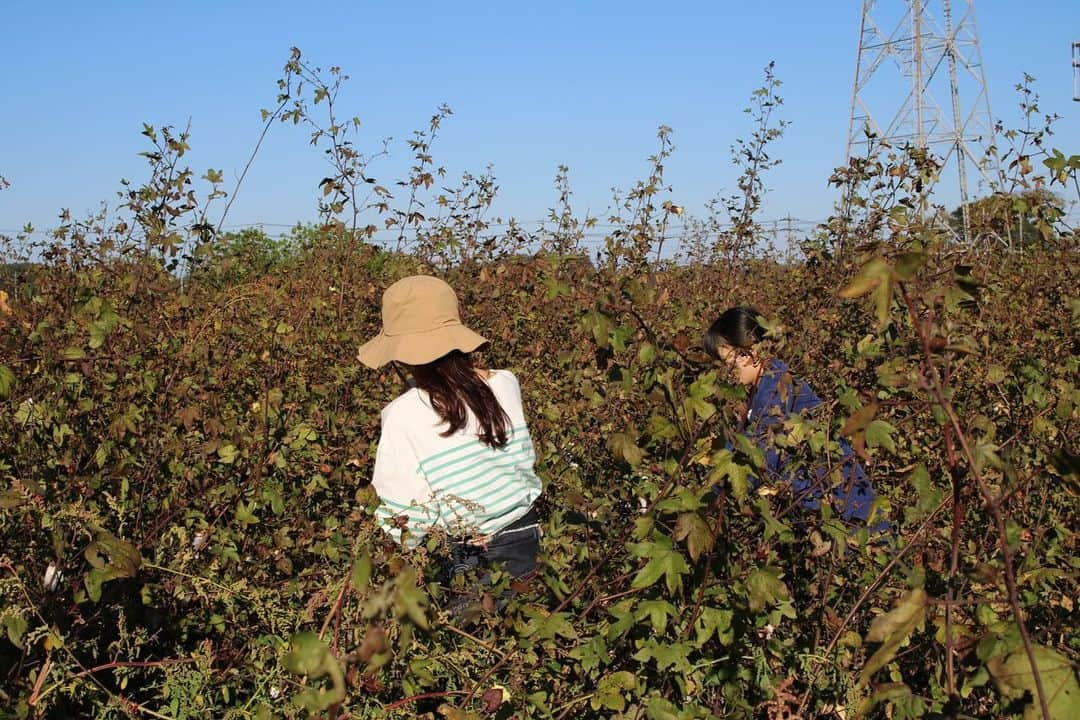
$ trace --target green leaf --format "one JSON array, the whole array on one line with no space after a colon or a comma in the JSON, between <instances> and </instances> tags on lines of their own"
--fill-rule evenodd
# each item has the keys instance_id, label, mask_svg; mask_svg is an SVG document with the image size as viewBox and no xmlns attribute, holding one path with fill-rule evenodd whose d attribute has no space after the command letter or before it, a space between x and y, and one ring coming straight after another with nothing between
<instances>
[{"instance_id":1,"label":"green leaf","mask_svg":"<svg viewBox=\"0 0 1080 720\"><path fill-rule=\"evenodd\" d=\"M409 673L421 680L424 686L430 686L436 684L436 679L430 668L435 662L430 659L416 659L409 662Z\"/></svg>"},{"instance_id":2,"label":"green leaf","mask_svg":"<svg viewBox=\"0 0 1080 720\"><path fill-rule=\"evenodd\" d=\"M733 633L730 632L733 615L733 610L706 607L702 610L697 622L696 631L696 642L699 646L708 641L711 636L715 635L722 645L729 645L733 639Z\"/></svg>"},{"instance_id":3,"label":"green leaf","mask_svg":"<svg viewBox=\"0 0 1080 720\"><path fill-rule=\"evenodd\" d=\"M631 537L637 540L641 540L651 535L655 527L656 519L654 514L650 513L637 518L634 522L634 529Z\"/></svg>"},{"instance_id":4,"label":"green leaf","mask_svg":"<svg viewBox=\"0 0 1080 720\"><path fill-rule=\"evenodd\" d=\"M691 385L684 403L689 412L696 414L700 419L705 420L712 416L716 411L715 405L707 401L715 393L715 383L716 377L715 373L709 372L698 377Z\"/></svg>"},{"instance_id":5,"label":"green leaf","mask_svg":"<svg viewBox=\"0 0 1080 720\"><path fill-rule=\"evenodd\" d=\"M735 448L749 459L753 468L759 469L764 467L764 453L762 449L753 444L751 440L743 434L741 433L735 435Z\"/></svg>"},{"instance_id":6,"label":"green leaf","mask_svg":"<svg viewBox=\"0 0 1080 720\"><path fill-rule=\"evenodd\" d=\"M884 643L867 662L859 676L858 686L865 685L873 674L893 660L900 647L910 636L914 630L922 625L925 619L928 597L923 589L918 588L910 591L901 598L893 610L875 618L866 636L867 642L879 642Z\"/></svg>"},{"instance_id":7,"label":"green leaf","mask_svg":"<svg viewBox=\"0 0 1080 720\"><path fill-rule=\"evenodd\" d=\"M13 645L21 650L23 649L22 638L27 628L27 623L21 614L14 613L7 615L4 619L4 624L8 638Z\"/></svg>"},{"instance_id":8,"label":"green leaf","mask_svg":"<svg viewBox=\"0 0 1080 720\"><path fill-rule=\"evenodd\" d=\"M887 683L876 686L873 694L859 705L854 716L856 719L864 717L870 713L876 706L884 702L895 702L899 700L903 700L911 697L912 693L909 687L901 683Z\"/></svg>"},{"instance_id":9,"label":"green leaf","mask_svg":"<svg viewBox=\"0 0 1080 720\"><path fill-rule=\"evenodd\" d=\"M631 587L641 589L649 587L657 582L663 576L669 591L673 593L682 586L682 575L689 573L689 567L680 551L672 546L670 539L665 536L659 535L653 543L641 543L636 547L643 552L639 557L649 557L648 562L637 574L632 582Z\"/></svg>"},{"instance_id":10,"label":"green leaf","mask_svg":"<svg viewBox=\"0 0 1080 720\"><path fill-rule=\"evenodd\" d=\"M276 486L268 485L263 488L262 495L263 500L269 503L272 512L276 515L280 515L284 512L285 506L284 500Z\"/></svg>"},{"instance_id":11,"label":"green leaf","mask_svg":"<svg viewBox=\"0 0 1080 720\"><path fill-rule=\"evenodd\" d=\"M104 583L117 577L112 571L102 568L92 568L84 577L84 585L87 591L88 597L94 602L100 602L102 591L102 587Z\"/></svg>"},{"instance_id":12,"label":"green leaf","mask_svg":"<svg viewBox=\"0 0 1080 720\"><path fill-rule=\"evenodd\" d=\"M602 348L608 347L611 328L611 320L606 316L599 313L594 313L585 319L586 325L592 331L594 339L597 345Z\"/></svg>"},{"instance_id":13,"label":"green leaf","mask_svg":"<svg viewBox=\"0 0 1080 720\"><path fill-rule=\"evenodd\" d=\"M875 303L875 309L878 326L883 327L888 324L890 306L892 298L892 282L890 277L886 276L874 290L873 298Z\"/></svg>"},{"instance_id":14,"label":"green leaf","mask_svg":"<svg viewBox=\"0 0 1080 720\"><path fill-rule=\"evenodd\" d=\"M987 442L976 442L973 454L975 462L977 468L981 470L987 467L998 469L1002 469L1004 465L998 453L998 446Z\"/></svg>"},{"instance_id":15,"label":"green leaf","mask_svg":"<svg viewBox=\"0 0 1080 720\"><path fill-rule=\"evenodd\" d=\"M314 680L328 675L332 683L331 687L312 687L298 694L294 699L295 703L313 713L321 711L344 700L346 688L343 671L337 659L326 644L313 632L305 631L294 634L290 639L290 649L284 659L285 668L292 672Z\"/></svg>"},{"instance_id":16,"label":"green leaf","mask_svg":"<svg viewBox=\"0 0 1080 720\"><path fill-rule=\"evenodd\" d=\"M1073 666L1069 659L1051 648L1035 645L1032 649L1035 662L1046 698L1052 720L1071 720L1080 716L1080 691ZM1035 720L1042 717L1034 676L1028 654L1021 648L1005 657L997 656L987 661L987 667L1000 692L1009 697L1022 697L1026 692L1031 698L1024 711L1024 720Z\"/></svg>"},{"instance_id":17,"label":"green leaf","mask_svg":"<svg viewBox=\"0 0 1080 720\"><path fill-rule=\"evenodd\" d=\"M18 425L23 426L34 426L41 425L44 418L43 412L31 398L27 398L21 402L15 413L15 420Z\"/></svg>"},{"instance_id":18,"label":"green leaf","mask_svg":"<svg viewBox=\"0 0 1080 720\"><path fill-rule=\"evenodd\" d=\"M234 463L239 454L238 449L232 444L226 444L221 446L217 450L217 454L220 462L227 465Z\"/></svg>"},{"instance_id":19,"label":"green leaf","mask_svg":"<svg viewBox=\"0 0 1080 720\"><path fill-rule=\"evenodd\" d=\"M930 477L925 465L920 464L915 468L910 477L918 496L917 509L923 515L930 512L939 505L945 492L932 486Z\"/></svg>"},{"instance_id":20,"label":"green leaf","mask_svg":"<svg viewBox=\"0 0 1080 720\"><path fill-rule=\"evenodd\" d=\"M629 435L625 433L615 433L608 438L608 446L611 451L626 462L632 467L640 465L645 455L645 451L638 447L633 438Z\"/></svg>"},{"instance_id":21,"label":"green leaf","mask_svg":"<svg viewBox=\"0 0 1080 720\"><path fill-rule=\"evenodd\" d=\"M765 567L752 570L746 582L750 611L759 612L768 606L773 605L780 601L790 600L790 594L786 585L780 578L780 569L773 567Z\"/></svg>"},{"instance_id":22,"label":"green leaf","mask_svg":"<svg viewBox=\"0 0 1080 720\"><path fill-rule=\"evenodd\" d=\"M678 431L675 425L665 417L660 415L654 414L648 419L647 429L648 435L655 440L669 440L678 436Z\"/></svg>"},{"instance_id":23,"label":"green leaf","mask_svg":"<svg viewBox=\"0 0 1080 720\"><path fill-rule=\"evenodd\" d=\"M619 326L611 333L610 340L612 349L617 353L621 353L625 351L628 342L633 336L635 331L634 328L627 326Z\"/></svg>"},{"instance_id":24,"label":"green leaf","mask_svg":"<svg viewBox=\"0 0 1080 720\"><path fill-rule=\"evenodd\" d=\"M139 551L132 543L122 540L107 532L99 532L95 539L84 552L85 558L96 568L112 567L124 577L134 577L141 564L141 557ZM107 564L103 556L107 556Z\"/></svg>"},{"instance_id":25,"label":"green leaf","mask_svg":"<svg viewBox=\"0 0 1080 720\"><path fill-rule=\"evenodd\" d=\"M655 633L661 633L666 629L668 622L668 618L678 613L677 610L671 603L666 600L660 599L653 599L640 602L635 613L636 619L640 620L648 618Z\"/></svg>"},{"instance_id":26,"label":"green leaf","mask_svg":"<svg viewBox=\"0 0 1080 720\"><path fill-rule=\"evenodd\" d=\"M889 277L891 270L887 262L879 257L875 257L863 265L858 276L848 285L838 293L841 298L850 299L858 297L879 286L883 281Z\"/></svg>"},{"instance_id":27,"label":"green leaf","mask_svg":"<svg viewBox=\"0 0 1080 720\"><path fill-rule=\"evenodd\" d=\"M0 490L0 509L9 509L21 506L27 502L27 498L22 493L12 490Z\"/></svg>"},{"instance_id":28,"label":"green leaf","mask_svg":"<svg viewBox=\"0 0 1080 720\"><path fill-rule=\"evenodd\" d=\"M1019 548L1023 534L1023 527L1012 518L1007 518L1005 522L1005 538L1008 545L1011 549L1015 550Z\"/></svg>"},{"instance_id":29,"label":"green leaf","mask_svg":"<svg viewBox=\"0 0 1080 720\"><path fill-rule=\"evenodd\" d=\"M927 256L925 253L912 251L901 253L894 258L894 269L897 277L903 281L910 280L926 262Z\"/></svg>"},{"instance_id":30,"label":"green leaf","mask_svg":"<svg viewBox=\"0 0 1080 720\"><path fill-rule=\"evenodd\" d=\"M777 536L781 543L789 544L794 542L794 534L791 526L777 519L773 513L767 497L762 496L758 497L755 505L759 512L765 524L764 539L767 540L772 537Z\"/></svg>"},{"instance_id":31,"label":"green leaf","mask_svg":"<svg viewBox=\"0 0 1080 720\"><path fill-rule=\"evenodd\" d=\"M638 352L638 362L644 365L650 365L656 360L656 350L655 346L647 342L641 345Z\"/></svg>"},{"instance_id":32,"label":"green leaf","mask_svg":"<svg viewBox=\"0 0 1080 720\"><path fill-rule=\"evenodd\" d=\"M670 701L661 697L651 697L648 702L646 709L646 715L649 720L685 720L688 716L680 712L678 708Z\"/></svg>"},{"instance_id":33,"label":"green leaf","mask_svg":"<svg viewBox=\"0 0 1080 720\"><path fill-rule=\"evenodd\" d=\"M841 430L841 435L845 437L853 437L856 433L865 429L873 420L877 413L879 405L875 402L871 402L861 408L850 416L845 422Z\"/></svg>"},{"instance_id":34,"label":"green leaf","mask_svg":"<svg viewBox=\"0 0 1080 720\"><path fill-rule=\"evenodd\" d=\"M643 642L642 647L632 657L640 662L655 661L658 670L662 671L668 668L673 668L681 672L688 672L691 667L689 655L693 648L688 643L678 642L669 644L660 642L653 638L649 638Z\"/></svg>"},{"instance_id":35,"label":"green leaf","mask_svg":"<svg viewBox=\"0 0 1080 720\"><path fill-rule=\"evenodd\" d=\"M99 602L103 584L114 579L134 577L141 564L141 557L137 548L131 543L121 540L106 532L102 532L87 546L84 555L93 568L84 577L84 584L91 601Z\"/></svg>"},{"instance_id":36,"label":"green leaf","mask_svg":"<svg viewBox=\"0 0 1080 720\"><path fill-rule=\"evenodd\" d=\"M608 626L606 636L608 640L614 640L622 636L630 629L636 625L635 617L632 611L633 605L633 600L624 600L611 607L608 612L616 620Z\"/></svg>"},{"instance_id":37,"label":"green leaf","mask_svg":"<svg viewBox=\"0 0 1080 720\"><path fill-rule=\"evenodd\" d=\"M308 631L304 631L294 634L290 639L289 644L290 648L284 659L285 666L290 672L316 679L323 676L326 671L326 660L330 653L330 649L324 641L320 639L316 633Z\"/></svg>"},{"instance_id":38,"label":"green leaf","mask_svg":"<svg viewBox=\"0 0 1080 720\"><path fill-rule=\"evenodd\" d=\"M582 669L588 672L611 662L611 655L603 636L598 635L592 637L569 652L570 657L579 661Z\"/></svg>"},{"instance_id":39,"label":"green leaf","mask_svg":"<svg viewBox=\"0 0 1080 720\"><path fill-rule=\"evenodd\" d=\"M255 506L254 502L249 504L241 501L237 503L235 511L235 520L244 527L251 525L258 524L258 517L254 514Z\"/></svg>"},{"instance_id":40,"label":"green leaf","mask_svg":"<svg viewBox=\"0 0 1080 720\"><path fill-rule=\"evenodd\" d=\"M636 690L637 686L637 679L634 674L628 671L620 671L602 677L597 685L596 690L590 702L595 711L603 708L619 712L623 712L626 708L625 692Z\"/></svg>"},{"instance_id":41,"label":"green leaf","mask_svg":"<svg viewBox=\"0 0 1080 720\"><path fill-rule=\"evenodd\" d=\"M480 716L478 713L460 709L446 703L442 703L438 708L439 715L445 720L480 720ZM431 717L430 712L427 716Z\"/></svg>"},{"instance_id":42,"label":"green leaf","mask_svg":"<svg viewBox=\"0 0 1080 720\"><path fill-rule=\"evenodd\" d=\"M715 543L715 537L709 525L703 517L697 512L687 512L679 515L677 519L674 536L677 541L686 541L689 554L692 560L696 561L703 553L711 550Z\"/></svg>"},{"instance_id":43,"label":"green leaf","mask_svg":"<svg viewBox=\"0 0 1080 720\"><path fill-rule=\"evenodd\" d=\"M892 434L896 432L896 428L887 422L880 420L874 420L867 425L865 432L865 437L867 446L873 448L882 447L891 452L896 452L896 447L893 439Z\"/></svg>"},{"instance_id":44,"label":"green leaf","mask_svg":"<svg viewBox=\"0 0 1080 720\"><path fill-rule=\"evenodd\" d=\"M690 511L698 509L704 506L700 496L696 493L687 488L682 488L678 492L656 504L656 509L665 512L671 512Z\"/></svg>"},{"instance_id":45,"label":"green leaf","mask_svg":"<svg viewBox=\"0 0 1080 720\"><path fill-rule=\"evenodd\" d=\"M557 635L569 639L578 639L578 634L569 621L569 614L564 612L556 613L551 613L545 609L533 606L525 610L526 615L530 616L530 620L522 631L522 637L534 637L540 639L554 639Z\"/></svg>"},{"instance_id":46,"label":"green leaf","mask_svg":"<svg viewBox=\"0 0 1080 720\"><path fill-rule=\"evenodd\" d=\"M426 596L417 585L415 571L410 568L401 572L396 578L394 602L395 611L398 617L406 616L416 625L425 630L429 630L429 624L424 610L427 600Z\"/></svg>"},{"instance_id":47,"label":"green leaf","mask_svg":"<svg viewBox=\"0 0 1080 720\"><path fill-rule=\"evenodd\" d=\"M351 573L350 581L353 588L359 590L365 588L369 585L372 573L372 561L369 553L365 551L358 556L354 562Z\"/></svg>"},{"instance_id":48,"label":"green leaf","mask_svg":"<svg viewBox=\"0 0 1080 720\"><path fill-rule=\"evenodd\" d=\"M992 628L991 632L986 633L976 646L976 656L984 662L988 662L994 657L1007 655L1021 648L1022 644L1022 638L1017 625L1010 623L1001 623L997 614L993 609L986 605L979 605L976 610L977 617L984 626Z\"/></svg>"},{"instance_id":49,"label":"green leaf","mask_svg":"<svg viewBox=\"0 0 1080 720\"><path fill-rule=\"evenodd\" d=\"M5 365L0 365L0 399L5 399L10 396L16 382L16 377L13 371Z\"/></svg>"},{"instance_id":50,"label":"green leaf","mask_svg":"<svg viewBox=\"0 0 1080 720\"><path fill-rule=\"evenodd\" d=\"M712 416L716 411L715 405L702 399L691 396L687 396L684 400L684 406L687 415L696 415L700 420L705 420Z\"/></svg>"},{"instance_id":51,"label":"green leaf","mask_svg":"<svg viewBox=\"0 0 1080 720\"><path fill-rule=\"evenodd\" d=\"M746 465L735 460L733 454L730 450L724 449L715 454L710 461L712 468L708 477L709 483L716 484L727 477L733 496L737 499L742 500L746 498L750 486L749 479L752 472L751 468Z\"/></svg>"}]
</instances>

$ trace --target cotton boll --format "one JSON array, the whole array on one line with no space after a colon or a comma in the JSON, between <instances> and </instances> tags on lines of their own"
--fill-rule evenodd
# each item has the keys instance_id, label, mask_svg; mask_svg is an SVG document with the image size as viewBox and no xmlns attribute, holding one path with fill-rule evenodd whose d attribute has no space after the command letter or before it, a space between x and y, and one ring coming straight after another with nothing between
<instances>
[{"instance_id":1,"label":"cotton boll","mask_svg":"<svg viewBox=\"0 0 1080 720\"><path fill-rule=\"evenodd\" d=\"M43 580L43 585L47 591L52 592L56 590L60 585L63 579L63 573L55 562L50 562L44 573Z\"/></svg>"}]
</instances>

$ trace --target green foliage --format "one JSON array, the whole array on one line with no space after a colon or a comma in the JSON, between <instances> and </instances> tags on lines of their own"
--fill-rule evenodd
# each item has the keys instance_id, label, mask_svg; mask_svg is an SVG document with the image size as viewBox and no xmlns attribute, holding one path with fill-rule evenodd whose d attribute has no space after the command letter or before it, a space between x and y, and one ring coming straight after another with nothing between
<instances>
[{"instance_id":1,"label":"green foliage","mask_svg":"<svg viewBox=\"0 0 1080 720\"><path fill-rule=\"evenodd\" d=\"M597 264L574 253L583 226L561 210L547 252L525 257L513 241L485 243L482 211L495 189L475 176L435 214L425 211L435 124L415 138L416 161L402 206L354 194L367 180L359 150L337 156L324 200L324 225L300 228L281 245L256 231L216 236L178 164L188 140L150 128L152 179L131 197L136 248L121 252L115 222L69 223L27 286L6 287L0 310L0 462L0 692L13 717L186 717L662 718L976 715L1070 717L1076 705L1076 437L1080 436L1075 249L1066 237L1018 255L957 246L903 202L923 168L862 165L852 170L889 186L875 220L832 229L839 258L822 251L802 263L748 256L765 158L752 157L779 135L767 131L776 83L755 96L760 132L746 148L743 234L711 255L731 262L660 263L653 256L677 207L661 199L668 132ZM357 343L379 329L379 292L396 279L435 267L458 289L467 322L493 341L483 360L520 376L545 488L538 505L545 533L539 573L525 585L495 571L457 619L445 611L450 589L437 584L440 537L404 551L376 527L370 477L380 408L400 390L395 376L361 372L353 359ZM750 484L764 464L763 452L735 430L747 395L696 344L714 315L737 301L762 307L769 330L767 344L827 401L820 411L776 424L772 440L792 466L835 463L849 441L880 492L876 514L893 524L883 537L843 524L827 500L817 512L801 511L783 483ZM327 80L295 54L283 80L280 118L311 125L315 143L339 147L353 136L308 114L337 100L336 68ZM415 253L389 252L365 245L367 212L418 231ZM196 247L191 273L178 278L169 265L186 247ZM1067 159L1047 170L1075 174ZM891 227L887 243L873 227Z\"/></svg>"},{"instance_id":2,"label":"green foliage","mask_svg":"<svg viewBox=\"0 0 1080 720\"><path fill-rule=\"evenodd\" d=\"M1044 189L1034 189L1015 194L995 194L969 202L967 208L957 208L950 214L950 224L958 233L962 232L965 209L973 236L979 240L1000 243L1008 247L1019 248L1039 243L1053 243L1059 240L1058 223L1064 215L1062 200ZM1080 166L1080 155L1069 159L1062 157L1047 159L1048 167L1058 173L1063 173Z\"/></svg>"},{"instance_id":3,"label":"green foliage","mask_svg":"<svg viewBox=\"0 0 1080 720\"><path fill-rule=\"evenodd\" d=\"M1052 719L1059 720L1075 717L1080 713L1080 692L1073 663L1060 653L1046 647L1036 647L1034 652L1035 662L1047 698ZM996 656L987 663L988 670L1003 694L1009 697L1030 698L1024 710L1025 720L1042 716L1036 700L1038 695L1033 668L1026 653L1017 651L1006 657Z\"/></svg>"},{"instance_id":4,"label":"green foliage","mask_svg":"<svg viewBox=\"0 0 1080 720\"><path fill-rule=\"evenodd\" d=\"M268 236L263 230L254 228L224 234L196 250L193 272L194 280L202 285L222 288L226 286L261 280L277 270L296 256L298 249L297 235L302 237L303 228L298 227L291 236L276 238Z\"/></svg>"}]
</instances>

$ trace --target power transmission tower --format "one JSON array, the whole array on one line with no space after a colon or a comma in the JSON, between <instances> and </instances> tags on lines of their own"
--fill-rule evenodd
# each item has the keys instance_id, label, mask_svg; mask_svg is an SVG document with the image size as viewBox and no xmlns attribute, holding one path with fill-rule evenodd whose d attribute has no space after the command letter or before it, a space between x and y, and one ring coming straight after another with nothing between
<instances>
[{"instance_id":1,"label":"power transmission tower","mask_svg":"<svg viewBox=\"0 0 1080 720\"><path fill-rule=\"evenodd\" d=\"M942 158L941 177L951 165L957 174L965 237L969 236L969 170L974 167L984 183L993 184L986 149L994 143L994 129L975 21L974 2L941 0L864 0L848 135L847 154L848 160L871 142L865 131L873 132L875 139L899 147L911 146ZM944 107L937 98L947 98Z\"/></svg>"},{"instance_id":2,"label":"power transmission tower","mask_svg":"<svg viewBox=\"0 0 1080 720\"><path fill-rule=\"evenodd\" d=\"M1076 41L1072 43L1074 79L1073 100L1080 101L1080 41Z\"/></svg>"}]
</instances>

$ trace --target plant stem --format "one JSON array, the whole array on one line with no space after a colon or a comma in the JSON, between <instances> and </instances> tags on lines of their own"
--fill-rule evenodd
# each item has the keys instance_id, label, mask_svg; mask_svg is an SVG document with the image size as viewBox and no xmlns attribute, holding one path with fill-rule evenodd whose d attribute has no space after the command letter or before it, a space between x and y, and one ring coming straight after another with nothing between
<instances>
[{"instance_id":1,"label":"plant stem","mask_svg":"<svg viewBox=\"0 0 1080 720\"><path fill-rule=\"evenodd\" d=\"M970 475L974 479L986 505L992 514L1002 553L1006 588L1012 613L1019 630L1024 648L1028 658L1036 688L1040 707L1044 720L1051 720L1048 701L1034 654L1034 648L1020 607L1014 567L1014 554L1008 542L1004 516L999 502L994 496L978 468L974 455L951 401L946 396L940 376L931 359L933 357L929 344L929 337L925 327L921 322L913 301L904 284L899 283L900 291L921 344L927 370L931 381L930 388L936 401L945 413L963 451Z\"/></svg>"},{"instance_id":2,"label":"plant stem","mask_svg":"<svg viewBox=\"0 0 1080 720\"><path fill-rule=\"evenodd\" d=\"M383 707L383 711L389 711L421 700L428 699L444 698L453 696L466 695L466 691L441 691L437 692L429 692L401 699Z\"/></svg>"}]
</instances>

